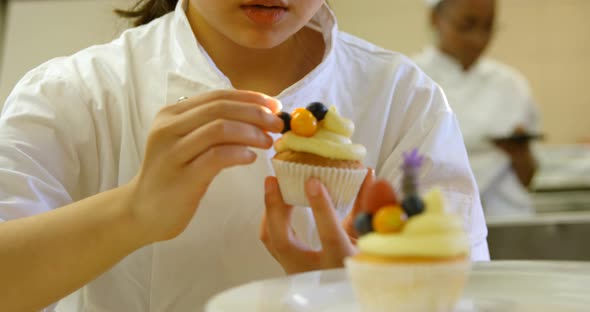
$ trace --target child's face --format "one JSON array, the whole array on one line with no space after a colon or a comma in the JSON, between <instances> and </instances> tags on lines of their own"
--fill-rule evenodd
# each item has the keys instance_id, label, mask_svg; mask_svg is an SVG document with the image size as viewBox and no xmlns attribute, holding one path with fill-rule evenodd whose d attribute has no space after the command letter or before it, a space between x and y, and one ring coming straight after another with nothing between
<instances>
[{"instance_id":1,"label":"child's face","mask_svg":"<svg viewBox=\"0 0 590 312\"><path fill-rule=\"evenodd\" d=\"M194 0L189 0L202 18L211 28L239 45L250 48L273 48L282 43L306 25L323 4L325 0Z\"/></svg>"}]
</instances>

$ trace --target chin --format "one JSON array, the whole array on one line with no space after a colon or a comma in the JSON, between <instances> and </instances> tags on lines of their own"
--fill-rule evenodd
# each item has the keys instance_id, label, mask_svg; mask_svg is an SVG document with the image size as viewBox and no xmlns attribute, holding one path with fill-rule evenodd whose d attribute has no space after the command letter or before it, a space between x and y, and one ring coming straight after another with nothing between
<instances>
[{"instance_id":1,"label":"chin","mask_svg":"<svg viewBox=\"0 0 590 312\"><path fill-rule=\"evenodd\" d=\"M468 64L472 65L476 63L479 58L481 54L473 55L475 54L470 54L468 55L464 55L462 58L463 61L461 62L464 64Z\"/></svg>"},{"instance_id":2,"label":"chin","mask_svg":"<svg viewBox=\"0 0 590 312\"><path fill-rule=\"evenodd\" d=\"M248 31L250 32L240 34L234 41L238 44L244 47L252 49L271 49L276 47L280 45L286 41L290 37L285 35L279 35L275 33L255 31Z\"/></svg>"}]
</instances>

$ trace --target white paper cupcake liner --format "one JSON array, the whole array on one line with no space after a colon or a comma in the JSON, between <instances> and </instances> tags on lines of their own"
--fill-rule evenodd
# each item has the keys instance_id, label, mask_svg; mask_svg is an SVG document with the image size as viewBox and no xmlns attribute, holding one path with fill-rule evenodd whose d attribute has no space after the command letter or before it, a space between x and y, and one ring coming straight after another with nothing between
<instances>
[{"instance_id":1,"label":"white paper cupcake liner","mask_svg":"<svg viewBox=\"0 0 590 312\"><path fill-rule=\"evenodd\" d=\"M468 277L471 266L469 259L445 263L372 263L360 261L350 258L346 258L345 263L349 279L362 312L449 312L453 311L460 298Z\"/></svg>"},{"instance_id":2,"label":"white paper cupcake liner","mask_svg":"<svg viewBox=\"0 0 590 312\"><path fill-rule=\"evenodd\" d=\"M305 184L308 179L312 177L318 178L327 189L337 211L345 211L352 206L367 173L367 169L347 169L316 166L301 164L285 161L273 159L272 162L284 201L289 205L308 207L309 205L305 193Z\"/></svg>"}]
</instances>

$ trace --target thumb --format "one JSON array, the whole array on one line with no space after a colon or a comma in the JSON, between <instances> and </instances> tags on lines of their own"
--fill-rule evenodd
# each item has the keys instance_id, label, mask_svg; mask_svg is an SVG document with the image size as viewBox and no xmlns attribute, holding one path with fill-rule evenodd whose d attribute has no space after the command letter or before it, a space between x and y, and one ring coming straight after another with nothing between
<instances>
[{"instance_id":1,"label":"thumb","mask_svg":"<svg viewBox=\"0 0 590 312\"><path fill-rule=\"evenodd\" d=\"M351 243L345 230L341 227L340 222L332 203L330 196L325 188L319 180L315 178L311 178L305 186L307 197L312 209L321 243L324 251L332 255L336 255L349 254L352 248Z\"/></svg>"},{"instance_id":2,"label":"thumb","mask_svg":"<svg viewBox=\"0 0 590 312\"><path fill-rule=\"evenodd\" d=\"M277 179L274 177L267 177L265 181L265 211L266 223L268 231L268 235L271 242L274 246L283 248L292 247L291 234L291 222L293 207L285 203L281 195Z\"/></svg>"}]
</instances>

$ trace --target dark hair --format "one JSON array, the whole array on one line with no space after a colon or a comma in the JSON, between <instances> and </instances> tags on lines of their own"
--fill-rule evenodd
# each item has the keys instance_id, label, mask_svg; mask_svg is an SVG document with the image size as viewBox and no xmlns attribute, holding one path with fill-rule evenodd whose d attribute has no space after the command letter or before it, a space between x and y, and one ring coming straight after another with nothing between
<instances>
[{"instance_id":1,"label":"dark hair","mask_svg":"<svg viewBox=\"0 0 590 312\"><path fill-rule=\"evenodd\" d=\"M139 0L131 9L127 10L121 10L119 9L115 10L115 13L124 18L128 18L133 20L133 26L139 26L144 25L174 10L179 0Z\"/></svg>"}]
</instances>

